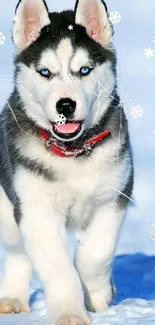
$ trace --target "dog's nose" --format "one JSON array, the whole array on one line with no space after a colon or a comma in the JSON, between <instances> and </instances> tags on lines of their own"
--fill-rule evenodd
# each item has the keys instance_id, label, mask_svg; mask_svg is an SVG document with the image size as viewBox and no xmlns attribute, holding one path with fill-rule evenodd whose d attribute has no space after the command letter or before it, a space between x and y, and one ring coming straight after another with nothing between
<instances>
[{"instance_id":1,"label":"dog's nose","mask_svg":"<svg viewBox=\"0 0 155 325\"><path fill-rule=\"evenodd\" d=\"M56 108L58 113L61 114L62 114L66 117L67 117L73 113L74 113L74 112L76 108L76 102L69 98L61 98L56 104Z\"/></svg>"}]
</instances>

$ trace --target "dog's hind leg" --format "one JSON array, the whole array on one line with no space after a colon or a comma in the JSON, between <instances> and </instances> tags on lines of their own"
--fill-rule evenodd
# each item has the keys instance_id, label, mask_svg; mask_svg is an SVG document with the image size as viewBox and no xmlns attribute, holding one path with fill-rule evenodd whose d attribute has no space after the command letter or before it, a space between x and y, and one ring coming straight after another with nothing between
<instances>
[{"instance_id":1,"label":"dog's hind leg","mask_svg":"<svg viewBox=\"0 0 155 325\"><path fill-rule=\"evenodd\" d=\"M31 279L31 272L32 268L29 260L27 256L24 251L21 238L20 232L16 223L14 219L13 212L13 206L9 200L2 187L0 185L0 237L1 241L4 245L6 250L6 259L4 269L4 273L1 281L0 288L0 313L16 313L25 312L29 310L29 304L28 306L29 296L29 283Z\"/></svg>"}]
</instances>

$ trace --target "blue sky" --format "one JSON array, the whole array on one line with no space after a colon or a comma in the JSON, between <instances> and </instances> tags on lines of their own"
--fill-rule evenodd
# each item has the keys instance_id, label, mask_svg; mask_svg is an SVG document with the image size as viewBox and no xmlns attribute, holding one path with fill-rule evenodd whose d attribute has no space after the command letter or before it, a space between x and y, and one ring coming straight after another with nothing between
<instances>
[{"instance_id":1,"label":"blue sky","mask_svg":"<svg viewBox=\"0 0 155 325\"><path fill-rule=\"evenodd\" d=\"M153 57L147 58L144 54L144 49L151 47L155 51L155 42L152 41L155 37L155 20L154 16L155 8L155 4L154 0L132 0L128 1L122 0L107 0L109 11L113 12L118 11L122 17L119 24L114 24L115 34L114 41L118 55L118 79L119 91L123 99L126 97L124 105L128 117L135 164L135 181L134 198L141 209L131 207L124 225L118 251L123 253L128 247L128 250L145 251L151 253L155 253L155 243L152 244L149 231L153 230L150 220L151 218L155 225L155 133L152 132L155 130L155 52ZM8 79L8 81L0 80L0 108L2 107L12 88L13 62L13 48L11 38L11 28L14 15L14 10L17 3L15 0L6 0L0 2L0 31L7 37L4 45L0 47L0 79ZM49 9L54 11L64 9L69 9L74 7L74 0L66 0L64 5L62 0L48 0L47 2ZM131 110L133 106L140 106L143 110L143 117L135 119L131 114ZM131 238L127 235L130 230ZM133 240L135 244L131 245ZM139 239L136 238L138 233ZM142 211L145 210L146 214Z\"/></svg>"}]
</instances>

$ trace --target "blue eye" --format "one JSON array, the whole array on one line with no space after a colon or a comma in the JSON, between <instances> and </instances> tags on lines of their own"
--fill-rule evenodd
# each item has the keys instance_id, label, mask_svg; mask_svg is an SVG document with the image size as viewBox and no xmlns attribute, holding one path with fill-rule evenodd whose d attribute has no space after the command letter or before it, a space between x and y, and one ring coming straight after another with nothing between
<instances>
[{"instance_id":1,"label":"blue eye","mask_svg":"<svg viewBox=\"0 0 155 325\"><path fill-rule=\"evenodd\" d=\"M48 78L52 75L51 74L49 70L44 68L45 69L42 69L38 71L40 75L46 78Z\"/></svg>"},{"instance_id":2,"label":"blue eye","mask_svg":"<svg viewBox=\"0 0 155 325\"><path fill-rule=\"evenodd\" d=\"M89 67L85 66L86 67L82 67L80 70L80 75L83 76L87 76L89 74L91 74L89 73L93 70Z\"/></svg>"}]
</instances>

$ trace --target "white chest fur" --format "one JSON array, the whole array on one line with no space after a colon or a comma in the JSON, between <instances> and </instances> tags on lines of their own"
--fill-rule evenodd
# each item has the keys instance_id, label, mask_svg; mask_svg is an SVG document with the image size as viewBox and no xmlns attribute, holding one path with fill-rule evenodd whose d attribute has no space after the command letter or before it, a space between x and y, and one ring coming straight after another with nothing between
<instances>
[{"instance_id":1,"label":"white chest fur","mask_svg":"<svg viewBox=\"0 0 155 325\"><path fill-rule=\"evenodd\" d=\"M87 222L88 218L90 218L95 208L109 200L114 199L118 196L118 194L124 187L128 178L130 170L128 167L128 156L118 162L116 161L117 153L117 142L112 139L109 140L102 145L95 149L91 156L87 157L81 157L77 159L71 158L61 158L54 155L49 151L46 150L42 143L34 139L27 141L24 139L18 146L22 155L35 160L46 168L51 168L55 176L56 180L51 182L27 170L23 171L23 168L18 168L15 177L15 185L18 190L20 198L22 195L24 200L27 195L27 199L38 199L43 201L50 198L56 210L62 213L66 213L68 217L68 223L71 226L82 227L81 218L83 223Z\"/></svg>"}]
</instances>

